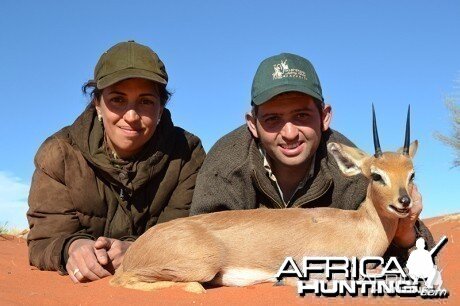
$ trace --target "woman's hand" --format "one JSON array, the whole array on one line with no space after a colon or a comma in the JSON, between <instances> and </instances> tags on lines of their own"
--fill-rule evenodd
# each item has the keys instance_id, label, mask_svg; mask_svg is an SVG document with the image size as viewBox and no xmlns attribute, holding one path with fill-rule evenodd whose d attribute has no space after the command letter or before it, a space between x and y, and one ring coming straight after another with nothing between
<instances>
[{"instance_id":1,"label":"woman's hand","mask_svg":"<svg viewBox=\"0 0 460 306\"><path fill-rule=\"evenodd\" d=\"M69 258L67 262L66 269L73 282L78 283L97 280L111 275L120 266L126 251L132 242L125 241L104 237L99 237L96 241L85 239L78 239L72 242L69 248Z\"/></svg>"},{"instance_id":2,"label":"woman's hand","mask_svg":"<svg viewBox=\"0 0 460 306\"><path fill-rule=\"evenodd\" d=\"M106 268L104 268L99 260L103 261L106 256L102 251L96 252L95 241L88 239L78 239L73 241L69 247L69 256L66 267L68 273L74 283L78 283L97 280L112 275Z\"/></svg>"},{"instance_id":3,"label":"woman's hand","mask_svg":"<svg viewBox=\"0 0 460 306\"><path fill-rule=\"evenodd\" d=\"M111 238L103 237L99 237L96 241L94 245L98 259L100 258L99 262L103 265L109 265L111 270L115 271L121 264L124 256L127 250L132 243L133 242L127 241L123 241Z\"/></svg>"}]
</instances>

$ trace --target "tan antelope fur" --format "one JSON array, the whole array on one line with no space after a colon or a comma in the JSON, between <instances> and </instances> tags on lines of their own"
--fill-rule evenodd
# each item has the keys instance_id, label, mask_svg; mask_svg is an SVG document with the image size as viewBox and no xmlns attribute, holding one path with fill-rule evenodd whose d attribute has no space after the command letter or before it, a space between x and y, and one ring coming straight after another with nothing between
<instances>
[{"instance_id":1,"label":"tan antelope fur","mask_svg":"<svg viewBox=\"0 0 460 306\"><path fill-rule=\"evenodd\" d=\"M276 282L275 275L286 257L291 256L299 263L304 256L343 256L347 257L382 256L394 237L399 219L407 216L412 205L410 196L413 186L414 170L412 160L418 145L416 140L409 147L408 140L403 153L387 152L369 156L361 150L336 143L329 143L328 150L337 162L344 175L351 176L361 173L370 180L366 198L358 210L354 211L331 208L312 208L266 209L226 211L183 218L154 226L135 241L128 250L121 265L111 281L111 285L144 290L152 290L176 285L192 292L205 292L200 283L210 282L214 284L228 286L244 286L265 282Z\"/></svg>"}]
</instances>

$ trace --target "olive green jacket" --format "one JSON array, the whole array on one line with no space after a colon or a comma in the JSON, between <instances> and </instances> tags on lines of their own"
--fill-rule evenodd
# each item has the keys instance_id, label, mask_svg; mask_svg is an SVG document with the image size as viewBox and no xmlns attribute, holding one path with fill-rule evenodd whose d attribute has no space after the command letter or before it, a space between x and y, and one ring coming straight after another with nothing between
<instances>
[{"instance_id":1,"label":"olive green jacket","mask_svg":"<svg viewBox=\"0 0 460 306\"><path fill-rule=\"evenodd\" d=\"M94 108L88 107L72 125L64 128L47 139L39 149L35 157L35 171L33 176L29 198L29 208L27 215L30 227L28 238L29 256L30 264L44 270L59 270L64 272L70 243L80 238L96 239L101 236L125 240L133 240L155 224L181 217L188 216L197 174L203 162L205 154L200 141L197 137L172 124L169 110L165 109L155 133L143 149L133 160L125 161L109 157L103 144L103 125L97 120Z\"/></svg>"}]
</instances>

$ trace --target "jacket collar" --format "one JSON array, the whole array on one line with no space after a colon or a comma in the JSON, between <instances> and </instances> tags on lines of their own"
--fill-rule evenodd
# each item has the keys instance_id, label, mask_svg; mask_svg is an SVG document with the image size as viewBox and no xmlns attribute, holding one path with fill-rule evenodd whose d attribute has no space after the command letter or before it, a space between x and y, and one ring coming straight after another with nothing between
<instances>
[{"instance_id":1,"label":"jacket collar","mask_svg":"<svg viewBox=\"0 0 460 306\"><path fill-rule=\"evenodd\" d=\"M278 181L267 158L266 152L264 148L258 144L259 151L263 158L263 165L265 169L270 180L275 184L278 191L285 206L289 206L297 191L302 189L306 184L308 179L313 178L314 174L316 156L316 152L312 159L312 165L309 170L309 171L305 176L299 183L291 198L286 201L282 190L278 183Z\"/></svg>"}]
</instances>

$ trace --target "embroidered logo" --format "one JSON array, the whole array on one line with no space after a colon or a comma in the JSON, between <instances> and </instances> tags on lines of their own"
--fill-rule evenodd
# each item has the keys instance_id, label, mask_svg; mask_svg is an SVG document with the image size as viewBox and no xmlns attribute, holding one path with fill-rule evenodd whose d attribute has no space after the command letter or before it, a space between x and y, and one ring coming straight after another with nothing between
<instances>
[{"instance_id":1,"label":"embroidered logo","mask_svg":"<svg viewBox=\"0 0 460 306\"><path fill-rule=\"evenodd\" d=\"M282 61L278 64L273 65L274 69L274 71L272 74L273 80L280 79L288 77L294 78L298 78L302 79L307 80L306 73L303 71L299 69L290 69L287 63L287 59L283 60L280 60Z\"/></svg>"}]
</instances>

